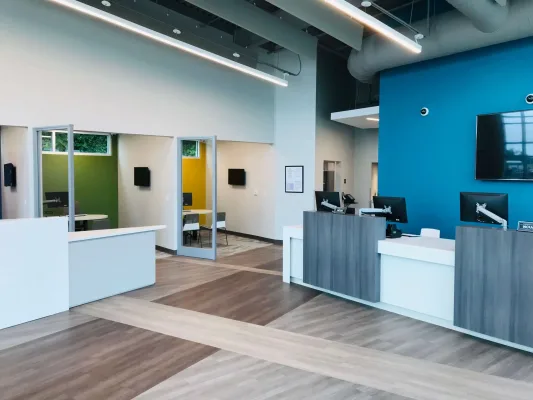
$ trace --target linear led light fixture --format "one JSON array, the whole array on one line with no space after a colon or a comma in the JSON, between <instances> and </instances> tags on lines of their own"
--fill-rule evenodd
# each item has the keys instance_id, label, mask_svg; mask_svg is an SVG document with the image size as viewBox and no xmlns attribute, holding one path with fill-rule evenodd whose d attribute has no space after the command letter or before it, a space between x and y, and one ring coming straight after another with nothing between
<instances>
[{"instance_id":1,"label":"linear led light fixture","mask_svg":"<svg viewBox=\"0 0 533 400\"><path fill-rule=\"evenodd\" d=\"M285 80L277 77L225 58L184 42L171 38L159 33L128 21L108 13L74 0L47 0L49 1L114 25L122 28L126 30L154 40L158 42L186 52L224 66L237 70L241 72L283 87L287 87L289 83Z\"/></svg>"},{"instance_id":2,"label":"linear led light fixture","mask_svg":"<svg viewBox=\"0 0 533 400\"><path fill-rule=\"evenodd\" d=\"M344 0L324 0L329 5L346 14L360 23L372 29L414 53L421 53L422 48L419 44L405 36L353 5Z\"/></svg>"},{"instance_id":3,"label":"linear led light fixture","mask_svg":"<svg viewBox=\"0 0 533 400\"><path fill-rule=\"evenodd\" d=\"M369 121L372 121L379 122L379 118L369 117L365 118Z\"/></svg>"}]
</instances>

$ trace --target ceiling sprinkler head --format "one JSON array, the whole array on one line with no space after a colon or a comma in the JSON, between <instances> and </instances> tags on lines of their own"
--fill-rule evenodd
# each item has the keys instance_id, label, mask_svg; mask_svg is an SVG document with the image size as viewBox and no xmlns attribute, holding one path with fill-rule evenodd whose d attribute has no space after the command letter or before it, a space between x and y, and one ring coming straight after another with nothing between
<instances>
[{"instance_id":1,"label":"ceiling sprinkler head","mask_svg":"<svg viewBox=\"0 0 533 400\"><path fill-rule=\"evenodd\" d=\"M425 36L421 33L417 33L418 34L415 34L414 38L416 39L414 40L419 40L424 39Z\"/></svg>"},{"instance_id":2,"label":"ceiling sprinkler head","mask_svg":"<svg viewBox=\"0 0 533 400\"><path fill-rule=\"evenodd\" d=\"M105 0L101 2L101 4L107 7L110 7L111 5L111 3L109 1Z\"/></svg>"}]
</instances>

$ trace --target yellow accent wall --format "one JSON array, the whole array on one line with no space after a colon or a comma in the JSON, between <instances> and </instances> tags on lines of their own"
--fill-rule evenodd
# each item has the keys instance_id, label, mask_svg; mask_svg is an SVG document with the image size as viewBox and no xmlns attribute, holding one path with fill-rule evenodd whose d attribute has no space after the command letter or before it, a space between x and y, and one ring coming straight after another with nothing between
<instances>
[{"instance_id":1,"label":"yellow accent wall","mask_svg":"<svg viewBox=\"0 0 533 400\"><path fill-rule=\"evenodd\" d=\"M183 207L186 209L206 209L206 144L200 141L200 158L182 158L182 175L183 192L188 192L192 193L193 202L191 207ZM206 223L202 220L206 217L200 216L200 223Z\"/></svg>"}]
</instances>

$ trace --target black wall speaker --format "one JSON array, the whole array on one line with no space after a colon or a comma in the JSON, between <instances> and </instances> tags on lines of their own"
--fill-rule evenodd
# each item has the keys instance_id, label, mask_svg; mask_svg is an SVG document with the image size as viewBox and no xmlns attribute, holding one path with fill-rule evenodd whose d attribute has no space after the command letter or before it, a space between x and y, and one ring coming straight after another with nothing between
<instances>
[{"instance_id":1,"label":"black wall speaker","mask_svg":"<svg viewBox=\"0 0 533 400\"><path fill-rule=\"evenodd\" d=\"M16 187L16 167L11 163L9 163L4 165L4 186L9 187Z\"/></svg>"}]
</instances>

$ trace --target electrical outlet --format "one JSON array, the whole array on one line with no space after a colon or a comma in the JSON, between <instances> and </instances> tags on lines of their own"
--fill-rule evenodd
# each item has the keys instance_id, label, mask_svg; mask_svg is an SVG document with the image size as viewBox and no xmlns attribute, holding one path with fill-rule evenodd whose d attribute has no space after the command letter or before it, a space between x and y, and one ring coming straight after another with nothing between
<instances>
[{"instance_id":1,"label":"electrical outlet","mask_svg":"<svg viewBox=\"0 0 533 400\"><path fill-rule=\"evenodd\" d=\"M258 196L258 190L254 190L254 196Z\"/></svg>"}]
</instances>

